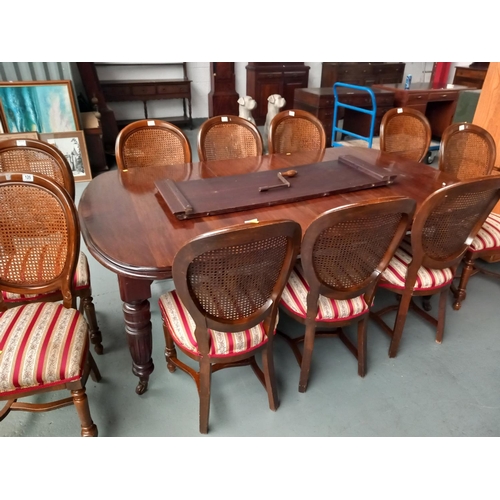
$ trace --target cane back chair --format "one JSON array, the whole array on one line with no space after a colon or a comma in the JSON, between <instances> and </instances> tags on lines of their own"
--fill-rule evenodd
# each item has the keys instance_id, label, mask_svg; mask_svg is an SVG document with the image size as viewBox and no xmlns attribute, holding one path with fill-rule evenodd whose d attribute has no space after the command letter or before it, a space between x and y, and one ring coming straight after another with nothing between
<instances>
[{"instance_id":1,"label":"cane back chair","mask_svg":"<svg viewBox=\"0 0 500 500\"><path fill-rule=\"evenodd\" d=\"M408 198L390 197L364 203L358 203L330 210L319 216L307 229L302 242L300 263L296 265L282 294L281 310L305 326L305 335L293 338L279 331L291 347L301 368L299 386L300 393L307 390L315 337L338 336L358 361L358 374L363 378L366 372L366 333L369 310L373 301L375 288L381 273L387 265L405 234L416 206L415 201ZM341 327L358 323L357 345L353 344ZM303 354L298 348L303 342Z\"/></svg>"},{"instance_id":2,"label":"cane back chair","mask_svg":"<svg viewBox=\"0 0 500 500\"><path fill-rule=\"evenodd\" d=\"M436 327L436 343L442 342L445 323L446 303L448 293L457 268L470 243L481 227L489 213L500 197L500 177L487 176L482 178L463 181L443 187L428 197L418 209L414 219L410 235L404 239L382 276L379 285L401 296L399 305L391 305L378 311L371 311L370 315L391 338L389 357L396 357L407 315L410 308ZM438 315L437 319L414 303L412 296L429 296L440 294ZM381 317L391 311L398 311L392 329Z\"/></svg>"},{"instance_id":3,"label":"cane back chair","mask_svg":"<svg viewBox=\"0 0 500 500\"><path fill-rule=\"evenodd\" d=\"M496 148L494 140L490 133L481 127L470 123L461 122L452 124L446 128L441 139L440 147L439 166L440 170L451 174L460 180L465 180L471 178L478 178L490 174L493 168L496 157Z\"/></svg>"},{"instance_id":4,"label":"cane back chair","mask_svg":"<svg viewBox=\"0 0 500 500\"><path fill-rule=\"evenodd\" d=\"M65 188L73 201L75 196L75 183L73 174L66 158L56 147L39 140L19 140L15 139L0 142L0 172L10 172L31 173L44 175L52 179ZM74 297L80 299L80 312L84 312L89 326L91 341L97 354L102 354L103 350L101 333L97 321L95 309L93 302L89 265L85 254L80 251L78 263L74 277L75 287L73 291ZM23 303L35 301L63 301L62 293L55 291L43 296L30 294L24 295L2 291L3 299L3 310L10 307L15 307Z\"/></svg>"},{"instance_id":5,"label":"cane back chair","mask_svg":"<svg viewBox=\"0 0 500 500\"><path fill-rule=\"evenodd\" d=\"M394 108L385 113L381 121L380 130L380 150L386 152L395 154L409 160L420 162L426 157L429 150L431 139L431 128L429 122L423 113L415 109L404 107L402 108Z\"/></svg>"},{"instance_id":6,"label":"cane back chair","mask_svg":"<svg viewBox=\"0 0 500 500\"><path fill-rule=\"evenodd\" d=\"M279 405L273 359L273 340L277 319L279 299L299 251L301 232L300 225L292 221L275 221L239 225L201 235L185 245L175 256L173 264L173 278L176 290L162 295L159 300L164 326L167 368L172 372L179 368L189 374L196 383L200 400L199 428L201 433L207 433L210 407L211 374L223 368L250 365L267 392L270 409L276 411ZM178 358L175 345L190 358L200 363L196 371ZM255 356L262 352L263 371L258 367Z\"/></svg>"},{"instance_id":7,"label":"cane back chair","mask_svg":"<svg viewBox=\"0 0 500 500\"><path fill-rule=\"evenodd\" d=\"M133 122L124 127L118 135L115 144L115 152L117 167L122 170L152 166L174 165L192 162L192 154L189 141L181 129L174 125L165 121L144 119Z\"/></svg>"},{"instance_id":8,"label":"cane back chair","mask_svg":"<svg viewBox=\"0 0 500 500\"><path fill-rule=\"evenodd\" d=\"M203 123L200 128L197 145L199 160L204 161L232 159L260 156L263 154L263 143L261 135L259 131L255 125L246 119L236 116L228 115L210 118Z\"/></svg>"},{"instance_id":9,"label":"cane back chair","mask_svg":"<svg viewBox=\"0 0 500 500\"><path fill-rule=\"evenodd\" d=\"M269 154L278 153L292 153L300 151L308 151L323 150L326 145L326 135L322 123L313 115L307 111L299 110L286 110L277 114L272 120L269 129L268 148Z\"/></svg>"},{"instance_id":10,"label":"cane back chair","mask_svg":"<svg viewBox=\"0 0 500 500\"><path fill-rule=\"evenodd\" d=\"M33 302L4 310L0 308L0 389L0 401L6 401L0 411L0 422L11 411L47 411L74 404L81 420L81 436L97 436L97 428L91 418L85 386L89 373L96 382L101 377L90 353L88 327L83 315L73 307L74 277L78 259L80 239L78 217L73 201L65 190L51 179L37 174L0 173L0 288L8 292L41 296L57 291L63 296L63 305L52 302ZM18 398L63 389L71 390L71 397L45 403L17 402ZM4 301L0 294L0 305Z\"/></svg>"},{"instance_id":11,"label":"cane back chair","mask_svg":"<svg viewBox=\"0 0 500 500\"><path fill-rule=\"evenodd\" d=\"M481 127L470 123L454 123L447 128L442 136L439 164L441 170L451 173L461 180L485 176L492 172L496 158L496 146L493 138L489 132ZM481 266L476 266L476 259L480 258L487 261L494 262L500 260L500 215L492 212L488 217L466 252L463 261L463 266L458 285L451 287L454 295L453 309L458 310L466 296L466 287L470 277L479 272L499 278L500 275Z\"/></svg>"}]
</instances>

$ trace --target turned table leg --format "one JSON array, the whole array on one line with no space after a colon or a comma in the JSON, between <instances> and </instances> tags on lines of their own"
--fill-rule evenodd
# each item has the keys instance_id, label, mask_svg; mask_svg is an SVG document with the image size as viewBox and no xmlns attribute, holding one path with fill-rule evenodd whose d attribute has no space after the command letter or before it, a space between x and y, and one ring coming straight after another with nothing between
<instances>
[{"instance_id":1,"label":"turned table leg","mask_svg":"<svg viewBox=\"0 0 500 500\"><path fill-rule=\"evenodd\" d=\"M139 378L139 382L136 388L136 393L140 395L147 390L149 378L154 369L152 357L152 333L149 299L151 296L150 286L153 281L145 280L138 280L119 276L120 293L123 303L123 311L128 344L132 360L132 372Z\"/></svg>"}]
</instances>

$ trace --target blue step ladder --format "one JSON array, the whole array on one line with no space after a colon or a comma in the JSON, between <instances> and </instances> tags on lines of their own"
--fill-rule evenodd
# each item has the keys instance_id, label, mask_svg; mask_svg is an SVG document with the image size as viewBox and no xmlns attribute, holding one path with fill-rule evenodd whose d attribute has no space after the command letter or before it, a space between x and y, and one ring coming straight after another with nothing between
<instances>
[{"instance_id":1,"label":"blue step ladder","mask_svg":"<svg viewBox=\"0 0 500 500\"><path fill-rule=\"evenodd\" d=\"M340 147L344 146L343 141L336 141L337 133L342 133L341 137L344 135L368 142L368 148L372 148L376 110L376 100L372 88L345 83L337 82L333 84L334 104L334 109L331 147ZM338 109L341 108L347 109L366 114L371 116L371 122L368 136L362 136L353 132L351 132L337 126ZM363 108L343 103L339 101L338 88L346 88L365 92L371 97L371 108Z\"/></svg>"}]
</instances>

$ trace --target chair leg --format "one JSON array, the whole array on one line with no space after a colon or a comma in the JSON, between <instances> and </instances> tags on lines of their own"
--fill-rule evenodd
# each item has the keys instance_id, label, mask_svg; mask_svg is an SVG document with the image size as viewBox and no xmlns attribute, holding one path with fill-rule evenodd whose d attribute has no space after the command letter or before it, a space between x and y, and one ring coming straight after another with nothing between
<instances>
[{"instance_id":1,"label":"chair leg","mask_svg":"<svg viewBox=\"0 0 500 500\"><path fill-rule=\"evenodd\" d=\"M401 298L394 326L392 339L390 344L389 351L389 357L392 358L396 356L401 338L405 323L408 312L409 306L412 299L411 293L404 293Z\"/></svg>"},{"instance_id":2,"label":"chair leg","mask_svg":"<svg viewBox=\"0 0 500 500\"><path fill-rule=\"evenodd\" d=\"M200 433L204 434L208 434L208 426L210 406L211 378L211 367L209 359L200 359L200 388L199 392L200 402L200 419L199 423L200 427Z\"/></svg>"},{"instance_id":3,"label":"chair leg","mask_svg":"<svg viewBox=\"0 0 500 500\"><path fill-rule=\"evenodd\" d=\"M430 303L431 298L432 296L430 295L428 296L423 296L422 299L422 307L424 310L428 312L431 311L432 307Z\"/></svg>"},{"instance_id":4,"label":"chair leg","mask_svg":"<svg viewBox=\"0 0 500 500\"><path fill-rule=\"evenodd\" d=\"M442 343L443 336L445 324L446 310L449 289L445 287L445 289L441 291L440 295L439 304L438 321L437 325L436 342L440 344Z\"/></svg>"},{"instance_id":5,"label":"chair leg","mask_svg":"<svg viewBox=\"0 0 500 500\"><path fill-rule=\"evenodd\" d=\"M469 258L464 258L463 263L463 267L459 283L455 291L454 296L455 300L453 304L453 309L458 311L461 307L461 303L466 297L466 287L471 276L474 270L474 266L473 259Z\"/></svg>"},{"instance_id":6,"label":"chair leg","mask_svg":"<svg viewBox=\"0 0 500 500\"><path fill-rule=\"evenodd\" d=\"M270 346L270 341L262 353L263 369L265 380L266 389L268 394L269 406L272 411L276 411L279 406L279 401L277 391L275 371L274 365L274 361L272 349Z\"/></svg>"},{"instance_id":7,"label":"chair leg","mask_svg":"<svg viewBox=\"0 0 500 500\"><path fill-rule=\"evenodd\" d=\"M82 437L98 437L98 430L96 426L93 422L91 417L90 412L87 395L84 387L80 389L71 391L72 396L73 400L75 406L81 422L81 433Z\"/></svg>"},{"instance_id":8,"label":"chair leg","mask_svg":"<svg viewBox=\"0 0 500 500\"><path fill-rule=\"evenodd\" d=\"M92 355L89 350L88 355L88 360L90 368L90 375L93 381L95 382L99 382L102 378L100 372L96 363Z\"/></svg>"},{"instance_id":9,"label":"chair leg","mask_svg":"<svg viewBox=\"0 0 500 500\"><path fill-rule=\"evenodd\" d=\"M305 334L301 368L299 384L299 392L304 393L307 389L308 382L313 350L314 346L315 334L315 325L314 321L307 321Z\"/></svg>"},{"instance_id":10,"label":"chair leg","mask_svg":"<svg viewBox=\"0 0 500 500\"><path fill-rule=\"evenodd\" d=\"M102 335L97 323L96 314L92 296L89 294L81 298L83 306L89 327L90 338L91 342L94 346L95 352L99 355L103 353L102 339Z\"/></svg>"},{"instance_id":11,"label":"chair leg","mask_svg":"<svg viewBox=\"0 0 500 500\"><path fill-rule=\"evenodd\" d=\"M367 333L368 314L365 318L358 323L357 339L358 359L358 374L360 377L364 377L366 373L366 361L367 347L366 343L367 339L366 331Z\"/></svg>"},{"instance_id":12,"label":"chair leg","mask_svg":"<svg viewBox=\"0 0 500 500\"><path fill-rule=\"evenodd\" d=\"M177 355L175 347L170 331L164 321L163 328L166 346L165 351L165 359L167 364L167 368L171 374L176 371L176 366L171 362L171 358L177 359Z\"/></svg>"}]
</instances>

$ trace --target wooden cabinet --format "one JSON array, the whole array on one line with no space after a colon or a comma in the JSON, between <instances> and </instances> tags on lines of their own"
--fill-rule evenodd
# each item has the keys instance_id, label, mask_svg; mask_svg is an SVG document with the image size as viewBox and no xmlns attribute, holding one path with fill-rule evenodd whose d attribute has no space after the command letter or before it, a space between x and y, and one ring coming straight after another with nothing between
<instances>
[{"instance_id":1,"label":"wooden cabinet","mask_svg":"<svg viewBox=\"0 0 500 500\"><path fill-rule=\"evenodd\" d=\"M209 110L209 117L224 115L238 115L239 111L237 103L239 96L235 88L235 62L210 62L211 91L208 96Z\"/></svg>"},{"instance_id":2,"label":"wooden cabinet","mask_svg":"<svg viewBox=\"0 0 500 500\"><path fill-rule=\"evenodd\" d=\"M270 95L274 94L278 94L285 98L287 104L280 111L294 108L294 94L296 89L301 88L306 88L308 85L309 71L310 67L302 63L288 63L284 62L262 63L251 62L246 66L247 74L247 95L252 96L257 102L257 107L252 113L257 125L264 125L267 112L268 104L267 100Z\"/></svg>"},{"instance_id":3,"label":"wooden cabinet","mask_svg":"<svg viewBox=\"0 0 500 500\"><path fill-rule=\"evenodd\" d=\"M395 83L401 83L404 77L405 63L391 63L387 62L377 63L334 62L322 62L321 87L331 87L336 82L348 83L363 86L370 86L374 84Z\"/></svg>"},{"instance_id":4,"label":"wooden cabinet","mask_svg":"<svg viewBox=\"0 0 500 500\"><path fill-rule=\"evenodd\" d=\"M142 101L144 109L144 118L149 119L148 113L147 102L153 100L182 99L183 109L183 116L156 117L157 119L164 120L177 125L190 125L191 129L193 128L191 105L191 80L187 79L186 62L181 63L161 63L167 66L182 66L183 78L148 80L101 80L100 83L105 101L110 102ZM117 122L120 127L135 120L124 120ZM132 65L132 63L124 63L121 65ZM97 66L106 64L104 63L96 63Z\"/></svg>"},{"instance_id":5,"label":"wooden cabinet","mask_svg":"<svg viewBox=\"0 0 500 500\"><path fill-rule=\"evenodd\" d=\"M457 66L455 68L455 73L453 81L453 84L463 85L468 87L477 89L481 89L487 72L489 63L472 63L469 67Z\"/></svg>"}]
</instances>

